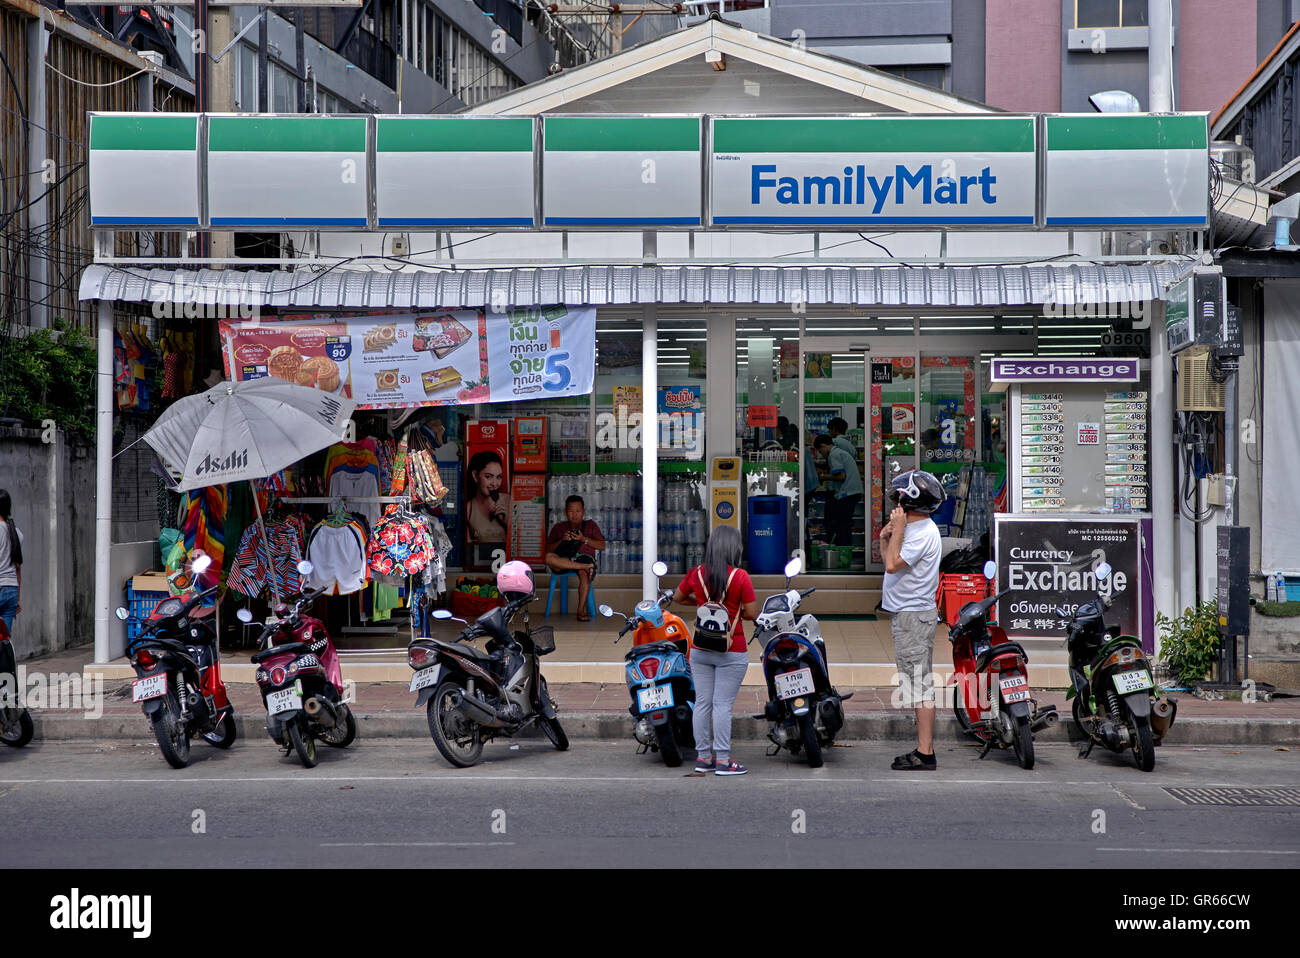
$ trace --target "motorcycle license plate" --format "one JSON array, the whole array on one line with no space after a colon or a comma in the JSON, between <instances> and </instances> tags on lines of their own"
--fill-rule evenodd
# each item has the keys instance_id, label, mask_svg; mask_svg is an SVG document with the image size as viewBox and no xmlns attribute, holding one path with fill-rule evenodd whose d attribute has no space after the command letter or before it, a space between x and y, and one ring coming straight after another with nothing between
<instances>
[{"instance_id":1,"label":"motorcycle license plate","mask_svg":"<svg viewBox=\"0 0 1300 958\"><path fill-rule=\"evenodd\" d=\"M661 685L638 689L637 693L639 710L644 713L673 707L674 703L671 684Z\"/></svg>"},{"instance_id":2,"label":"motorcycle license plate","mask_svg":"<svg viewBox=\"0 0 1300 958\"><path fill-rule=\"evenodd\" d=\"M1149 673L1145 670L1137 670L1128 672L1113 674L1113 680L1118 692L1122 694L1130 693L1152 688L1153 684Z\"/></svg>"},{"instance_id":3,"label":"motorcycle license plate","mask_svg":"<svg viewBox=\"0 0 1300 958\"><path fill-rule=\"evenodd\" d=\"M167 677L166 672L134 680L132 686L132 698L133 704L165 695L167 690Z\"/></svg>"},{"instance_id":4,"label":"motorcycle license plate","mask_svg":"<svg viewBox=\"0 0 1300 958\"><path fill-rule=\"evenodd\" d=\"M999 685L1002 691L1002 699L1008 704L1031 699L1026 677L1018 676L1000 680Z\"/></svg>"},{"instance_id":5,"label":"motorcycle license plate","mask_svg":"<svg viewBox=\"0 0 1300 958\"><path fill-rule=\"evenodd\" d=\"M269 693L267 697L267 706L268 714L272 716L284 712L301 708L302 700L295 689L290 688Z\"/></svg>"},{"instance_id":6,"label":"motorcycle license plate","mask_svg":"<svg viewBox=\"0 0 1300 958\"><path fill-rule=\"evenodd\" d=\"M440 664L420 670L414 674L410 684L409 691L417 691L436 684L440 676L442 666Z\"/></svg>"},{"instance_id":7,"label":"motorcycle license plate","mask_svg":"<svg viewBox=\"0 0 1300 958\"><path fill-rule=\"evenodd\" d=\"M815 690L811 670L807 668L774 676L774 683L779 700L783 700L810 694Z\"/></svg>"}]
</instances>

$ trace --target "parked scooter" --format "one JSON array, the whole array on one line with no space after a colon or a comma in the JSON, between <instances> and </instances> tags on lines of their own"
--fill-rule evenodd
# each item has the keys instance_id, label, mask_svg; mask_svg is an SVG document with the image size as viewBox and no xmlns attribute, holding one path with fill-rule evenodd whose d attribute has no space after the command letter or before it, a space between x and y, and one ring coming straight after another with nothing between
<instances>
[{"instance_id":1,"label":"parked scooter","mask_svg":"<svg viewBox=\"0 0 1300 958\"><path fill-rule=\"evenodd\" d=\"M510 737L536 723L558 751L567 750L569 743L540 670L539 658L554 651L554 630L548 626L530 630L526 606L536 598L532 570L518 559L503 565L497 576L497 588L507 604L488 611L472 625L444 610L433 610L433 618L458 621L467 626L452 642L422 637L413 638L408 648L408 663L415 672L409 690L418 693L417 706L426 705L430 733L439 752L455 767L470 767L480 762L484 744L496 736ZM485 635L488 639L484 651L463 643ZM509 623L522 611L524 629L512 632Z\"/></svg>"},{"instance_id":2,"label":"parked scooter","mask_svg":"<svg viewBox=\"0 0 1300 958\"><path fill-rule=\"evenodd\" d=\"M209 619L193 614L201 603L216 592L216 586L188 597L174 596L162 600L144 621L131 616L125 608L116 609L118 619L140 623L142 632L125 650L138 677L132 683L132 702L140 703L144 714L148 717L165 760L174 768L184 768L190 761L190 738L197 734L216 747L228 750L237 738L234 711L221 678L217 636ZM211 558L201 554L191 565L194 578L202 574L211 565ZM172 578L176 581L183 573L175 573Z\"/></svg>"},{"instance_id":3,"label":"parked scooter","mask_svg":"<svg viewBox=\"0 0 1300 958\"><path fill-rule=\"evenodd\" d=\"M1012 748L1022 769L1031 769L1035 763L1033 733L1058 721L1055 705L1039 707L1030 690L1027 671L1028 655L1018 643L1010 641L1002 627L989 623L989 614L1008 589L998 594L964 605L950 630L949 639L953 646L954 678L954 711L961 728L984 743L980 758L984 758L993 747ZM990 582L996 577L996 564L991 561L984 566L984 575Z\"/></svg>"},{"instance_id":4,"label":"parked scooter","mask_svg":"<svg viewBox=\"0 0 1300 958\"><path fill-rule=\"evenodd\" d=\"M0 742L9 747L20 748L29 743L34 733L33 721L28 710L21 705L22 690L18 687L15 655L12 648L10 633L4 621L0 619Z\"/></svg>"},{"instance_id":5,"label":"parked scooter","mask_svg":"<svg viewBox=\"0 0 1300 958\"><path fill-rule=\"evenodd\" d=\"M784 568L787 591L767 597L757 620L753 638L764 642L764 650L761 657L769 697L763 713L753 717L772 722L769 737L774 744L772 756L787 748L796 755L802 750L810 767L817 768L823 765L823 749L829 747L844 723L843 703L854 694L840 695L830 683L824 645L816 618L809 613L796 618L796 613L803 599L815 591L815 587L801 591L790 588L790 580L802 572L802 560L796 556Z\"/></svg>"},{"instance_id":6,"label":"parked scooter","mask_svg":"<svg viewBox=\"0 0 1300 958\"><path fill-rule=\"evenodd\" d=\"M633 631L633 648L625 655L627 685L632 701L629 711L634 721L634 736L641 747L638 753L657 750L668 768L682 765L681 747L693 748L693 713L695 694L687 657L689 632L683 619L666 610L672 601L672 590L665 590L655 599L642 600L634 607L633 616L624 616L625 623L615 640L616 644L628 631ZM651 568L657 580L668 572L665 562L656 561ZM603 617L619 615L607 604L598 608Z\"/></svg>"},{"instance_id":7,"label":"parked scooter","mask_svg":"<svg viewBox=\"0 0 1300 958\"><path fill-rule=\"evenodd\" d=\"M1137 637L1121 634L1118 626L1105 627L1104 610L1111 604L1107 590L1099 589L1098 595L1075 609L1072 616L1060 607L1052 611L1068 620L1067 641L1071 687L1067 692L1076 726L1089 739L1078 756L1085 759L1097 743L1116 753L1131 749L1140 770L1150 772L1155 766L1154 748L1162 742L1176 716L1176 700L1161 697L1153 681L1150 665ZM1094 570L1099 585L1109 579L1113 570L1105 561Z\"/></svg>"},{"instance_id":8,"label":"parked scooter","mask_svg":"<svg viewBox=\"0 0 1300 958\"><path fill-rule=\"evenodd\" d=\"M339 749L353 743L357 733L357 724L345 699L339 659L324 623L304 613L324 589L304 592L292 605L282 604L275 609L279 619L265 623L256 644L263 649L250 658L257 667L255 677L267 711L267 730L272 740L287 752L294 751L304 766L312 769L318 762L316 739ZM312 573L312 564L304 559L297 567L303 577ZM254 624L252 614L243 608L236 615L245 624Z\"/></svg>"}]
</instances>

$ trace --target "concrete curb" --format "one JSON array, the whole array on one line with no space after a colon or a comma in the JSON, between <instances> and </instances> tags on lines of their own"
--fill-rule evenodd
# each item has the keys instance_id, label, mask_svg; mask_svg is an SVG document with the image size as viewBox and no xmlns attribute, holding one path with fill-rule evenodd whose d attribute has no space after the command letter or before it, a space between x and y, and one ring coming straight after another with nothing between
<instances>
[{"instance_id":1,"label":"concrete curb","mask_svg":"<svg viewBox=\"0 0 1300 958\"><path fill-rule=\"evenodd\" d=\"M1167 743L1178 746L1300 746L1300 722L1289 719L1188 717L1176 720ZM151 726L141 713L87 719L76 713L59 715L36 712L34 741L55 742L97 742L107 740L154 741ZM880 712L850 715L839 738L846 741L907 741L915 736L915 722L909 714ZM425 713L413 709L410 713L374 713L357 715L359 739L430 739ZM573 740L616 740L631 737L631 718L624 712L590 713L562 712L561 717L566 733ZM767 741L767 723L744 716L734 718L733 739L746 742ZM1048 745L1081 741L1068 718L1037 733L1034 740ZM237 715L239 740L267 740L263 713ZM952 716L940 714L936 722L936 736L941 742L969 744L974 740L962 734ZM532 729L522 737L541 737L541 732Z\"/></svg>"}]
</instances>

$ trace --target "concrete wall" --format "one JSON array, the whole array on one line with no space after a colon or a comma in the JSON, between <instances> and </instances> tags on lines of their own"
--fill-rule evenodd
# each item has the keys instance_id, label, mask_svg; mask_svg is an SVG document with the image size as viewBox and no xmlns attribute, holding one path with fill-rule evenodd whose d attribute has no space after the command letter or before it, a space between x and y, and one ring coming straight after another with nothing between
<instances>
[{"instance_id":1,"label":"concrete wall","mask_svg":"<svg viewBox=\"0 0 1300 958\"><path fill-rule=\"evenodd\" d=\"M1257 0L1255 15L1255 65L1262 62L1300 16L1300 4L1295 0ZM1242 81L1246 80L1246 75L1242 75Z\"/></svg>"},{"instance_id":2,"label":"concrete wall","mask_svg":"<svg viewBox=\"0 0 1300 958\"><path fill-rule=\"evenodd\" d=\"M984 88L984 102L1008 110L1032 112L1055 112L1061 109L1062 10L1059 5L1041 0L986 0Z\"/></svg>"},{"instance_id":3,"label":"concrete wall","mask_svg":"<svg viewBox=\"0 0 1300 958\"><path fill-rule=\"evenodd\" d=\"M14 621L12 640L17 660L93 642L95 471L92 446L68 443L60 433L53 444L42 442L40 429L0 429L0 486L10 491L14 518L24 535L21 601L23 610Z\"/></svg>"},{"instance_id":4,"label":"concrete wall","mask_svg":"<svg viewBox=\"0 0 1300 958\"><path fill-rule=\"evenodd\" d=\"M866 38L947 35L952 34L952 0L772 0L772 35L789 38L795 29L801 29L808 39L827 37L855 37Z\"/></svg>"},{"instance_id":5,"label":"concrete wall","mask_svg":"<svg viewBox=\"0 0 1300 958\"><path fill-rule=\"evenodd\" d=\"M1217 111L1252 72L1256 64L1257 16L1252 4L1236 4L1232 16L1225 16L1225 5L1219 0L1181 0L1181 18L1177 29L1175 54L1180 64L1176 109L1184 111Z\"/></svg>"}]
</instances>

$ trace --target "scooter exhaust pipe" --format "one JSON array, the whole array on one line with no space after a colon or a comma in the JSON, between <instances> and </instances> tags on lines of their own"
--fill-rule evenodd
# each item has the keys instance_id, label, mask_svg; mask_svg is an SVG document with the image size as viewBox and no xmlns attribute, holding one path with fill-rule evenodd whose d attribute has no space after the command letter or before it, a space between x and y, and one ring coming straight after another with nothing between
<instances>
[{"instance_id":1,"label":"scooter exhaust pipe","mask_svg":"<svg viewBox=\"0 0 1300 958\"><path fill-rule=\"evenodd\" d=\"M502 727L504 723L487 703L468 693L459 691L452 693L449 697L450 704L461 713L464 718L481 726L492 728Z\"/></svg>"},{"instance_id":2,"label":"scooter exhaust pipe","mask_svg":"<svg viewBox=\"0 0 1300 958\"><path fill-rule=\"evenodd\" d=\"M1150 723L1154 738L1158 742L1163 738L1174 721L1176 716L1177 706L1176 702L1168 698L1162 698L1153 704L1151 711Z\"/></svg>"},{"instance_id":3,"label":"scooter exhaust pipe","mask_svg":"<svg viewBox=\"0 0 1300 958\"><path fill-rule=\"evenodd\" d=\"M324 728L329 729L335 727L338 718L337 713L330 701L314 696L305 700L303 708L309 718Z\"/></svg>"}]
</instances>

